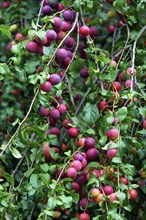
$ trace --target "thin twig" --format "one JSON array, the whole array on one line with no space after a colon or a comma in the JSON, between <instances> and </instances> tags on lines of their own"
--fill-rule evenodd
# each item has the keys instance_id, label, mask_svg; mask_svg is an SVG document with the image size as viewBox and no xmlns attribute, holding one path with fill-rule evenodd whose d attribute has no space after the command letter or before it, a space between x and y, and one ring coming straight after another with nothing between
<instances>
[{"instance_id":1,"label":"thin twig","mask_svg":"<svg viewBox=\"0 0 146 220\"><path fill-rule=\"evenodd\" d=\"M71 86L67 75L66 74L70 67L74 59L78 48L79 42L79 26L77 23L77 41L75 49L71 60L64 73L62 79L62 81L65 76L65 79L68 85L69 91L71 91ZM70 95L70 99L73 105L74 109L76 109L76 108L73 96L70 94L68 95Z\"/></svg>"},{"instance_id":2,"label":"thin twig","mask_svg":"<svg viewBox=\"0 0 146 220\"><path fill-rule=\"evenodd\" d=\"M127 35L127 37L126 42L123 49L122 48L122 52L118 61L116 68L117 69L123 56L125 49L127 48L130 37L130 32L129 27L126 21Z\"/></svg>"},{"instance_id":3,"label":"thin twig","mask_svg":"<svg viewBox=\"0 0 146 220\"><path fill-rule=\"evenodd\" d=\"M54 58L55 55L57 51L61 46L69 35L71 34L75 27L77 23L79 15L78 11L76 14L76 17L72 27L70 30L62 40L58 46L55 50L51 58L47 64L47 66L49 66Z\"/></svg>"},{"instance_id":4,"label":"thin twig","mask_svg":"<svg viewBox=\"0 0 146 220\"><path fill-rule=\"evenodd\" d=\"M20 187L23 181L29 172L32 168L36 160L36 157L38 153L38 148L37 151L35 155L34 154L34 158L29 169L26 171L20 181L18 186L16 187L19 188Z\"/></svg>"},{"instance_id":5,"label":"thin twig","mask_svg":"<svg viewBox=\"0 0 146 220\"><path fill-rule=\"evenodd\" d=\"M82 99L78 107L75 112L74 116L76 116L80 110L85 100L92 89L95 84L96 84L98 80L98 76L96 76L94 81L93 82L92 87L89 87ZM101 70L101 74L102 72L103 74L106 69L108 65L109 64L105 65L105 67Z\"/></svg>"},{"instance_id":6,"label":"thin twig","mask_svg":"<svg viewBox=\"0 0 146 220\"><path fill-rule=\"evenodd\" d=\"M12 142L14 138L15 138L19 131L21 127L24 123L28 117L32 109L34 103L39 93L39 89L38 88L35 94L34 98L33 98L28 111L26 115L17 128L15 132L6 145L0 154L0 158L2 156L5 151L9 146Z\"/></svg>"},{"instance_id":7,"label":"thin twig","mask_svg":"<svg viewBox=\"0 0 146 220\"><path fill-rule=\"evenodd\" d=\"M32 220L33 214L36 204L35 202L31 210L29 220Z\"/></svg>"},{"instance_id":8,"label":"thin twig","mask_svg":"<svg viewBox=\"0 0 146 220\"><path fill-rule=\"evenodd\" d=\"M114 49L114 47L116 39L116 35L119 21L119 18L116 24L115 30L114 31L112 44L111 57L113 57Z\"/></svg>"},{"instance_id":9,"label":"thin twig","mask_svg":"<svg viewBox=\"0 0 146 220\"><path fill-rule=\"evenodd\" d=\"M29 150L30 146L31 145L28 145L25 150L24 154L19 161L15 169L14 171L13 169L12 176L14 177L22 163ZM32 143L34 139L35 135L35 133L33 133L30 139L30 143Z\"/></svg>"},{"instance_id":10,"label":"thin twig","mask_svg":"<svg viewBox=\"0 0 146 220\"><path fill-rule=\"evenodd\" d=\"M91 36L87 36L88 41L92 42L92 45L94 49L95 55L95 59L94 59L97 66L96 69L98 69L98 63L96 57L97 56L96 51L96 47L95 47L93 39L92 40ZM102 91L104 91L104 88L102 80L98 77L98 80L97 78L96 82L99 81L99 84ZM84 20L83 13L81 5L80 6L80 10L81 18L83 25L86 25Z\"/></svg>"},{"instance_id":11,"label":"thin twig","mask_svg":"<svg viewBox=\"0 0 146 220\"><path fill-rule=\"evenodd\" d=\"M65 79L68 85L69 93L70 99L72 104L74 108L75 111L76 108L73 96L70 94L71 89L71 85L69 81L69 79L67 75L65 75Z\"/></svg>"},{"instance_id":12,"label":"thin twig","mask_svg":"<svg viewBox=\"0 0 146 220\"><path fill-rule=\"evenodd\" d=\"M37 28L39 26L39 22L42 10L44 3L45 0L42 0L40 7L40 10L39 11L37 20L36 24Z\"/></svg>"},{"instance_id":13,"label":"thin twig","mask_svg":"<svg viewBox=\"0 0 146 220\"><path fill-rule=\"evenodd\" d=\"M133 137L136 124L134 121L132 126L131 133L131 137Z\"/></svg>"},{"instance_id":14,"label":"thin twig","mask_svg":"<svg viewBox=\"0 0 146 220\"><path fill-rule=\"evenodd\" d=\"M146 29L146 24L140 31L135 40L133 45L132 54L132 62L131 60L132 64L132 71L131 75L132 73L131 84L131 90L133 90L133 88L134 84L133 86L134 78L133 74L134 72L135 60L136 48L137 42L138 40Z\"/></svg>"},{"instance_id":15,"label":"thin twig","mask_svg":"<svg viewBox=\"0 0 146 220\"><path fill-rule=\"evenodd\" d=\"M77 22L77 38L76 43L77 41L76 45L72 58L69 64L65 70L63 76L61 80L61 82L64 78L72 63L75 57L79 44L79 25Z\"/></svg>"}]
</instances>

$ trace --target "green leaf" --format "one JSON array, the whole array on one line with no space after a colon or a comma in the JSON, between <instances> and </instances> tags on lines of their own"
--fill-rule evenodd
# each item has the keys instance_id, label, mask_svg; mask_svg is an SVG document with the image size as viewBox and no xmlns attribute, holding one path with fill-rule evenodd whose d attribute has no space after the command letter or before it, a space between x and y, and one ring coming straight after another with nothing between
<instances>
[{"instance_id":1,"label":"green leaf","mask_svg":"<svg viewBox=\"0 0 146 220\"><path fill-rule=\"evenodd\" d=\"M72 198L73 197L69 196L62 195L58 197L59 201L60 199L63 204L65 208L70 208L72 205Z\"/></svg>"},{"instance_id":2,"label":"green leaf","mask_svg":"<svg viewBox=\"0 0 146 220\"><path fill-rule=\"evenodd\" d=\"M12 185L10 186L13 186L15 182L13 176L8 173L4 172L4 175L3 175L6 180Z\"/></svg>"},{"instance_id":3,"label":"green leaf","mask_svg":"<svg viewBox=\"0 0 146 220\"><path fill-rule=\"evenodd\" d=\"M39 187L38 186L38 181L37 174L32 174L30 178L30 184L35 188Z\"/></svg>"},{"instance_id":4,"label":"green leaf","mask_svg":"<svg viewBox=\"0 0 146 220\"><path fill-rule=\"evenodd\" d=\"M11 52L15 54L20 54L21 46L20 44L15 44L17 45L13 45L11 49Z\"/></svg>"},{"instance_id":5,"label":"green leaf","mask_svg":"<svg viewBox=\"0 0 146 220\"><path fill-rule=\"evenodd\" d=\"M80 0L75 0L74 4L73 2L73 6L76 12L77 10L79 13L80 9Z\"/></svg>"},{"instance_id":6,"label":"green leaf","mask_svg":"<svg viewBox=\"0 0 146 220\"><path fill-rule=\"evenodd\" d=\"M53 54L54 50L54 44L52 44L48 47L43 46L43 52L45 56L51 56Z\"/></svg>"},{"instance_id":7,"label":"green leaf","mask_svg":"<svg viewBox=\"0 0 146 220\"><path fill-rule=\"evenodd\" d=\"M49 185L52 190L54 190L56 187L56 180L53 179L51 184Z\"/></svg>"},{"instance_id":8,"label":"green leaf","mask_svg":"<svg viewBox=\"0 0 146 220\"><path fill-rule=\"evenodd\" d=\"M11 152L14 157L19 159L19 158L23 157L22 156L19 151L15 148L10 149Z\"/></svg>"},{"instance_id":9,"label":"green leaf","mask_svg":"<svg viewBox=\"0 0 146 220\"><path fill-rule=\"evenodd\" d=\"M112 160L113 163L122 163L122 159L119 157L114 157Z\"/></svg>"},{"instance_id":10,"label":"green leaf","mask_svg":"<svg viewBox=\"0 0 146 220\"><path fill-rule=\"evenodd\" d=\"M59 143L57 138L56 135L51 134L50 136L49 134L49 141L51 145L58 146Z\"/></svg>"},{"instance_id":11,"label":"green leaf","mask_svg":"<svg viewBox=\"0 0 146 220\"><path fill-rule=\"evenodd\" d=\"M139 112L143 118L146 118L146 108L145 107L141 107L137 110L139 110Z\"/></svg>"},{"instance_id":12,"label":"green leaf","mask_svg":"<svg viewBox=\"0 0 146 220\"><path fill-rule=\"evenodd\" d=\"M45 164L40 165L41 169L45 172L48 172L49 170L49 166L46 162Z\"/></svg>"},{"instance_id":13,"label":"green leaf","mask_svg":"<svg viewBox=\"0 0 146 220\"><path fill-rule=\"evenodd\" d=\"M44 210L44 212L47 216L54 217L55 217L55 212L54 211Z\"/></svg>"},{"instance_id":14,"label":"green leaf","mask_svg":"<svg viewBox=\"0 0 146 220\"><path fill-rule=\"evenodd\" d=\"M66 154L64 155L71 156L71 150L68 151L63 153Z\"/></svg>"},{"instance_id":15,"label":"green leaf","mask_svg":"<svg viewBox=\"0 0 146 220\"><path fill-rule=\"evenodd\" d=\"M0 74L4 75L5 74L9 74L10 72L10 70L7 64L5 63L0 63Z\"/></svg>"},{"instance_id":16,"label":"green leaf","mask_svg":"<svg viewBox=\"0 0 146 220\"><path fill-rule=\"evenodd\" d=\"M42 175L41 173L41 178L44 184L48 187L49 187L50 181L50 175L47 173L43 173Z\"/></svg>"},{"instance_id":17,"label":"green leaf","mask_svg":"<svg viewBox=\"0 0 146 220\"><path fill-rule=\"evenodd\" d=\"M7 208L8 206L8 204L4 198L2 201L1 199L1 205Z\"/></svg>"},{"instance_id":18,"label":"green leaf","mask_svg":"<svg viewBox=\"0 0 146 220\"><path fill-rule=\"evenodd\" d=\"M91 185L91 184L95 186L95 187L99 187L99 182L97 178L95 177L91 178L90 178L87 184L87 186Z\"/></svg>"},{"instance_id":19,"label":"green leaf","mask_svg":"<svg viewBox=\"0 0 146 220\"><path fill-rule=\"evenodd\" d=\"M37 30L37 26L34 22L33 19L31 25L35 30Z\"/></svg>"},{"instance_id":20,"label":"green leaf","mask_svg":"<svg viewBox=\"0 0 146 220\"><path fill-rule=\"evenodd\" d=\"M106 119L107 124L112 124L114 120L114 116L110 116L107 118Z\"/></svg>"},{"instance_id":21,"label":"green leaf","mask_svg":"<svg viewBox=\"0 0 146 220\"><path fill-rule=\"evenodd\" d=\"M121 192L115 192L115 193L117 196L121 201L125 200L126 196L125 193Z\"/></svg>"},{"instance_id":22,"label":"green leaf","mask_svg":"<svg viewBox=\"0 0 146 220\"><path fill-rule=\"evenodd\" d=\"M87 167L90 168L100 168L100 164L97 162L91 162L89 163L88 163Z\"/></svg>"},{"instance_id":23,"label":"green leaf","mask_svg":"<svg viewBox=\"0 0 146 220\"><path fill-rule=\"evenodd\" d=\"M111 143L107 143L104 147L101 148L104 150L112 149L113 148L117 148L118 146L118 144L113 142L109 142Z\"/></svg>"},{"instance_id":24,"label":"green leaf","mask_svg":"<svg viewBox=\"0 0 146 220\"><path fill-rule=\"evenodd\" d=\"M11 39L12 37L11 32L9 30L9 26L1 25L0 26L0 31L9 38Z\"/></svg>"},{"instance_id":25,"label":"green leaf","mask_svg":"<svg viewBox=\"0 0 146 220\"><path fill-rule=\"evenodd\" d=\"M49 210L54 210L54 209L56 206L58 198L54 197L52 197L48 199L48 206Z\"/></svg>"},{"instance_id":26,"label":"green leaf","mask_svg":"<svg viewBox=\"0 0 146 220\"><path fill-rule=\"evenodd\" d=\"M120 107L116 113L116 114L118 118L119 123L120 122L124 120L126 118L127 114L127 108L126 107L122 107L121 109Z\"/></svg>"},{"instance_id":27,"label":"green leaf","mask_svg":"<svg viewBox=\"0 0 146 220\"><path fill-rule=\"evenodd\" d=\"M86 130L85 133L92 135L95 135L95 133L94 129L90 128Z\"/></svg>"},{"instance_id":28,"label":"green leaf","mask_svg":"<svg viewBox=\"0 0 146 220\"><path fill-rule=\"evenodd\" d=\"M71 194L74 204L75 203L76 205L79 201L80 196L79 193L75 193Z\"/></svg>"},{"instance_id":29,"label":"green leaf","mask_svg":"<svg viewBox=\"0 0 146 220\"><path fill-rule=\"evenodd\" d=\"M44 40L45 36L46 36L46 32L41 30L40 30L36 32L36 35L41 39L39 40Z\"/></svg>"},{"instance_id":30,"label":"green leaf","mask_svg":"<svg viewBox=\"0 0 146 220\"><path fill-rule=\"evenodd\" d=\"M85 103L87 104L84 106L83 113L83 117L84 121L90 125L93 125L97 120L97 118L98 120L100 116L99 113L98 109L96 105L96 104Z\"/></svg>"}]
</instances>

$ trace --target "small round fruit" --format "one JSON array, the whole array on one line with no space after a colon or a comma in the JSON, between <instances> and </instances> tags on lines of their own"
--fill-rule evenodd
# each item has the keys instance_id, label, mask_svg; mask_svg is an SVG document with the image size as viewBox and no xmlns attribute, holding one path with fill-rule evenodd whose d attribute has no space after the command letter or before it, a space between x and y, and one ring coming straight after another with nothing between
<instances>
[{"instance_id":1,"label":"small round fruit","mask_svg":"<svg viewBox=\"0 0 146 220\"><path fill-rule=\"evenodd\" d=\"M124 177L120 177L120 180L123 184L128 185L129 183L128 179Z\"/></svg>"},{"instance_id":2,"label":"small round fruit","mask_svg":"<svg viewBox=\"0 0 146 220\"><path fill-rule=\"evenodd\" d=\"M95 197L99 196L100 192L101 191L97 188L92 188L90 191L91 196L95 198Z\"/></svg>"},{"instance_id":3,"label":"small round fruit","mask_svg":"<svg viewBox=\"0 0 146 220\"><path fill-rule=\"evenodd\" d=\"M99 33L98 29L94 28L96 27L91 27L90 30L90 35L92 38L96 37Z\"/></svg>"},{"instance_id":4,"label":"small round fruit","mask_svg":"<svg viewBox=\"0 0 146 220\"><path fill-rule=\"evenodd\" d=\"M61 77L57 74L51 74L51 75L48 80L52 85L56 85L60 83L61 79Z\"/></svg>"},{"instance_id":5,"label":"small round fruit","mask_svg":"<svg viewBox=\"0 0 146 220\"><path fill-rule=\"evenodd\" d=\"M74 167L77 171L81 171L82 169L82 163L78 160L73 160L71 163L71 167Z\"/></svg>"},{"instance_id":6,"label":"small round fruit","mask_svg":"<svg viewBox=\"0 0 146 220\"><path fill-rule=\"evenodd\" d=\"M60 113L59 110L54 108L55 109L51 109L50 112L50 117L53 119L58 119L60 117Z\"/></svg>"},{"instance_id":7,"label":"small round fruit","mask_svg":"<svg viewBox=\"0 0 146 220\"><path fill-rule=\"evenodd\" d=\"M20 33L17 33L15 36L15 40L19 42L23 41L24 40L24 36Z\"/></svg>"},{"instance_id":8,"label":"small round fruit","mask_svg":"<svg viewBox=\"0 0 146 220\"><path fill-rule=\"evenodd\" d=\"M140 173L141 177L145 179L146 177L146 172L143 167L140 171Z\"/></svg>"},{"instance_id":9,"label":"small round fruit","mask_svg":"<svg viewBox=\"0 0 146 220\"><path fill-rule=\"evenodd\" d=\"M49 108L45 108L42 106L40 106L39 111L40 115L44 117L47 117L49 114Z\"/></svg>"},{"instance_id":10,"label":"small round fruit","mask_svg":"<svg viewBox=\"0 0 146 220\"><path fill-rule=\"evenodd\" d=\"M110 194L114 193L113 187L109 185L108 185L104 187L103 188L104 192L106 195L110 195Z\"/></svg>"},{"instance_id":11,"label":"small round fruit","mask_svg":"<svg viewBox=\"0 0 146 220\"><path fill-rule=\"evenodd\" d=\"M93 148L95 146L95 142L94 138L90 137L87 137L85 140L85 147L88 149Z\"/></svg>"},{"instance_id":12,"label":"small round fruit","mask_svg":"<svg viewBox=\"0 0 146 220\"><path fill-rule=\"evenodd\" d=\"M74 20L75 16L74 12L70 10L65 10L62 15L65 21L70 21L70 22Z\"/></svg>"},{"instance_id":13,"label":"small round fruit","mask_svg":"<svg viewBox=\"0 0 146 220\"><path fill-rule=\"evenodd\" d=\"M115 26L111 25L109 25L108 28L107 28L110 34L113 34L115 30Z\"/></svg>"},{"instance_id":14,"label":"small round fruit","mask_svg":"<svg viewBox=\"0 0 146 220\"><path fill-rule=\"evenodd\" d=\"M51 40L53 40L51 41L56 40L57 36L57 34L54 30L50 30L48 31L47 31L46 35L47 39Z\"/></svg>"},{"instance_id":15,"label":"small round fruit","mask_svg":"<svg viewBox=\"0 0 146 220\"><path fill-rule=\"evenodd\" d=\"M113 128L107 131L109 132L107 134L110 139L114 139L113 140L118 138L119 134L119 130L117 128Z\"/></svg>"},{"instance_id":16,"label":"small round fruit","mask_svg":"<svg viewBox=\"0 0 146 220\"><path fill-rule=\"evenodd\" d=\"M66 173L67 177L72 178L70 179L75 179L77 175L77 170L73 167L71 167L67 169Z\"/></svg>"},{"instance_id":17,"label":"small round fruit","mask_svg":"<svg viewBox=\"0 0 146 220\"><path fill-rule=\"evenodd\" d=\"M83 213L79 215L78 219L81 220L90 220L90 217L88 213Z\"/></svg>"},{"instance_id":18,"label":"small round fruit","mask_svg":"<svg viewBox=\"0 0 146 220\"><path fill-rule=\"evenodd\" d=\"M101 202L103 198L103 194L101 192L94 200L95 202L100 203Z\"/></svg>"},{"instance_id":19,"label":"small round fruit","mask_svg":"<svg viewBox=\"0 0 146 220\"><path fill-rule=\"evenodd\" d=\"M51 83L47 81L46 83L40 85L41 90L45 92L50 92L52 88L52 87Z\"/></svg>"},{"instance_id":20,"label":"small round fruit","mask_svg":"<svg viewBox=\"0 0 146 220\"><path fill-rule=\"evenodd\" d=\"M58 111L59 109L60 115L65 115L67 111L67 109L65 105L66 104L61 104L57 107Z\"/></svg>"},{"instance_id":21,"label":"small round fruit","mask_svg":"<svg viewBox=\"0 0 146 220\"><path fill-rule=\"evenodd\" d=\"M122 88L121 84L119 82L115 81L114 81L112 85L113 90L118 91L120 91Z\"/></svg>"},{"instance_id":22,"label":"small round fruit","mask_svg":"<svg viewBox=\"0 0 146 220\"><path fill-rule=\"evenodd\" d=\"M132 67L129 67L127 70L127 75L133 75L131 74L136 75L136 71L137 72L135 68L132 69Z\"/></svg>"},{"instance_id":23,"label":"small round fruit","mask_svg":"<svg viewBox=\"0 0 146 220\"><path fill-rule=\"evenodd\" d=\"M82 34L84 36L88 36L90 33L90 28L87 26L85 25L81 27L80 30L80 34Z\"/></svg>"},{"instance_id":24,"label":"small round fruit","mask_svg":"<svg viewBox=\"0 0 146 220\"><path fill-rule=\"evenodd\" d=\"M109 149L107 152L108 159L109 158L111 158L115 157L118 151L116 148L111 148L113 149Z\"/></svg>"},{"instance_id":25,"label":"small round fruit","mask_svg":"<svg viewBox=\"0 0 146 220\"><path fill-rule=\"evenodd\" d=\"M85 209L87 207L88 203L89 202L87 198L82 198L79 202L80 207L83 209Z\"/></svg>"},{"instance_id":26,"label":"small round fruit","mask_svg":"<svg viewBox=\"0 0 146 220\"><path fill-rule=\"evenodd\" d=\"M83 68L82 68L80 72L80 76L83 78L87 78L89 76L88 69L89 68L85 67Z\"/></svg>"},{"instance_id":27,"label":"small round fruit","mask_svg":"<svg viewBox=\"0 0 146 220\"><path fill-rule=\"evenodd\" d=\"M26 50L31 53L37 53L38 51L38 45L34 42L28 42L26 45Z\"/></svg>"},{"instance_id":28,"label":"small round fruit","mask_svg":"<svg viewBox=\"0 0 146 220\"><path fill-rule=\"evenodd\" d=\"M76 143L76 146L79 147L83 147L85 144L85 138L83 137L81 138L79 138Z\"/></svg>"},{"instance_id":29,"label":"small round fruit","mask_svg":"<svg viewBox=\"0 0 146 220\"><path fill-rule=\"evenodd\" d=\"M61 62L65 61L64 60L67 56L67 51L66 50L62 48L63 49L58 49L56 52L56 59L60 61Z\"/></svg>"},{"instance_id":30,"label":"small round fruit","mask_svg":"<svg viewBox=\"0 0 146 220\"><path fill-rule=\"evenodd\" d=\"M132 79L127 79L129 80L126 80L125 85L126 88L131 88L131 84L134 89L135 85L134 81L130 80Z\"/></svg>"},{"instance_id":31,"label":"small round fruit","mask_svg":"<svg viewBox=\"0 0 146 220\"><path fill-rule=\"evenodd\" d=\"M97 159L99 152L96 148L90 148L92 149L88 149L86 153L87 154L87 158L90 160L94 160Z\"/></svg>"},{"instance_id":32,"label":"small round fruit","mask_svg":"<svg viewBox=\"0 0 146 220\"><path fill-rule=\"evenodd\" d=\"M114 12L110 10L110 11L107 12L108 17L110 18L114 18L115 17L115 13Z\"/></svg>"},{"instance_id":33,"label":"small round fruit","mask_svg":"<svg viewBox=\"0 0 146 220\"><path fill-rule=\"evenodd\" d=\"M128 192L130 196L130 200L135 200L136 199L138 195L136 190L134 189L129 190Z\"/></svg>"},{"instance_id":34,"label":"small round fruit","mask_svg":"<svg viewBox=\"0 0 146 220\"><path fill-rule=\"evenodd\" d=\"M73 190L74 188L75 192L79 192L80 188L79 184L75 182L73 182L71 183Z\"/></svg>"},{"instance_id":35,"label":"small round fruit","mask_svg":"<svg viewBox=\"0 0 146 220\"><path fill-rule=\"evenodd\" d=\"M14 25L11 25L9 29L11 33L15 33L16 29L17 31L18 26L16 24L12 24Z\"/></svg>"},{"instance_id":36,"label":"small round fruit","mask_svg":"<svg viewBox=\"0 0 146 220\"><path fill-rule=\"evenodd\" d=\"M143 121L143 128L146 129L146 119L144 120Z\"/></svg>"},{"instance_id":37,"label":"small round fruit","mask_svg":"<svg viewBox=\"0 0 146 220\"><path fill-rule=\"evenodd\" d=\"M117 194L113 193L111 194L110 195L109 199L113 204L116 200L117 201L120 199L115 195Z\"/></svg>"},{"instance_id":38,"label":"small round fruit","mask_svg":"<svg viewBox=\"0 0 146 220\"><path fill-rule=\"evenodd\" d=\"M76 138L79 134L79 130L77 128L73 127L71 127L70 129L69 127L68 133L71 138Z\"/></svg>"},{"instance_id":39,"label":"small round fruit","mask_svg":"<svg viewBox=\"0 0 146 220\"><path fill-rule=\"evenodd\" d=\"M44 7L43 5L42 11L43 15L50 15L52 11L52 9L49 5L45 5Z\"/></svg>"},{"instance_id":40,"label":"small round fruit","mask_svg":"<svg viewBox=\"0 0 146 220\"><path fill-rule=\"evenodd\" d=\"M99 102L98 105L99 110L106 111L108 108L108 103L105 101L103 100Z\"/></svg>"}]
</instances>

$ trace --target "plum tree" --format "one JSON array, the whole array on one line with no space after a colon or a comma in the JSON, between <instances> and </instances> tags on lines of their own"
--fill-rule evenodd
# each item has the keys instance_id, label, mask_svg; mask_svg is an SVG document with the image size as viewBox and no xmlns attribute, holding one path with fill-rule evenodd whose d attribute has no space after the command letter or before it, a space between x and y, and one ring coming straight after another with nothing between
<instances>
[{"instance_id":1,"label":"plum tree","mask_svg":"<svg viewBox=\"0 0 146 220\"><path fill-rule=\"evenodd\" d=\"M145 1L103 0L53 0L27 1L15 0L9 1L5 0L1 2L0 25L0 114L1 115L0 126L0 219L51 219L78 219L82 220L97 219L101 220L106 219L145 219L146 208L145 203L145 179L146 175L145 156L145 132L146 126L145 93L146 70L145 61L145 16L146 12Z\"/></svg>"}]
</instances>

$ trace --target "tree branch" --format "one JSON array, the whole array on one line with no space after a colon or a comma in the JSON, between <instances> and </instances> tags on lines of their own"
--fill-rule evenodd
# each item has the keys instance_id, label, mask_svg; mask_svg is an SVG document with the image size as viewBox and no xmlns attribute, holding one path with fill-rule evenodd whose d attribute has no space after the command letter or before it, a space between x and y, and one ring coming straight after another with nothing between
<instances>
[{"instance_id":1,"label":"tree branch","mask_svg":"<svg viewBox=\"0 0 146 220\"><path fill-rule=\"evenodd\" d=\"M39 11L37 20L36 24L37 28L39 26L39 22L41 14L41 13L44 3L45 0L42 0L40 7L40 10Z\"/></svg>"},{"instance_id":2,"label":"tree branch","mask_svg":"<svg viewBox=\"0 0 146 220\"><path fill-rule=\"evenodd\" d=\"M6 145L0 154L0 158L2 156L5 151L9 146L12 142L14 138L15 138L19 131L19 130L23 124L24 124L30 113L32 109L34 103L39 93L39 89L38 88L35 94L34 98L33 98L28 111L26 115L17 128L15 132Z\"/></svg>"},{"instance_id":3,"label":"tree branch","mask_svg":"<svg viewBox=\"0 0 146 220\"><path fill-rule=\"evenodd\" d=\"M133 90L133 84L134 78L133 74L134 72L135 60L136 48L137 42L143 33L146 29L146 24L140 31L135 40L133 45L132 54L132 62L131 60L132 64L132 71L131 75L132 73L131 84L131 90Z\"/></svg>"},{"instance_id":4,"label":"tree branch","mask_svg":"<svg viewBox=\"0 0 146 220\"><path fill-rule=\"evenodd\" d=\"M76 16L76 17L72 27L70 30L62 40L58 46L55 50L50 60L47 64L48 67L52 61L53 60L55 55L57 51L61 46L68 36L71 34L75 27L78 21L79 14L77 11Z\"/></svg>"}]
</instances>

